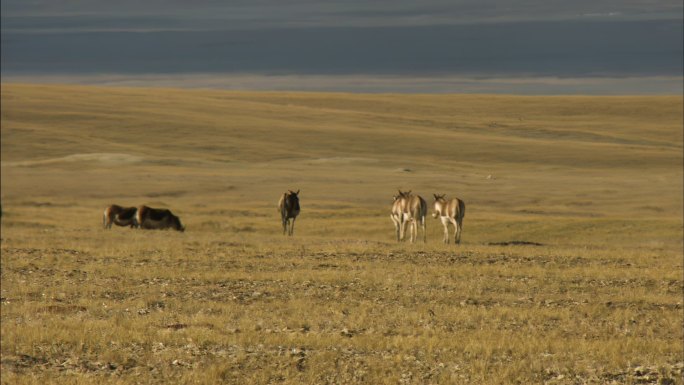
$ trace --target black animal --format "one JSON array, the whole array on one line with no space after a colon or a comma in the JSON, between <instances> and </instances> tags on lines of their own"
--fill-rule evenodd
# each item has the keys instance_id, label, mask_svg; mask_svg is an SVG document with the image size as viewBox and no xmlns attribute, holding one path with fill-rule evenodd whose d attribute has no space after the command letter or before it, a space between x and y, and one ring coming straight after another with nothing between
<instances>
[{"instance_id":1,"label":"black animal","mask_svg":"<svg viewBox=\"0 0 684 385\"><path fill-rule=\"evenodd\" d=\"M183 226L178 216L174 215L169 209L161 209L151 208L145 205L138 207L136 217L140 228L145 229L173 229L182 232L185 230L185 226Z\"/></svg>"}]
</instances>

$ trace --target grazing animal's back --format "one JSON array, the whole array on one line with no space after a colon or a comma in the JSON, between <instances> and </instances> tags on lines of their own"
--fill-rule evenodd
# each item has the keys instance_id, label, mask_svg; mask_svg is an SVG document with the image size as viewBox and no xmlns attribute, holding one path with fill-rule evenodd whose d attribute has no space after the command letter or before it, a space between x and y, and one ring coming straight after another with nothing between
<instances>
[{"instance_id":1,"label":"grazing animal's back","mask_svg":"<svg viewBox=\"0 0 684 385\"><path fill-rule=\"evenodd\" d=\"M183 232L186 228L182 224L178 216L174 215L169 209L160 209L152 208L143 205L138 208L137 215L139 226L144 229L172 229Z\"/></svg>"}]
</instances>

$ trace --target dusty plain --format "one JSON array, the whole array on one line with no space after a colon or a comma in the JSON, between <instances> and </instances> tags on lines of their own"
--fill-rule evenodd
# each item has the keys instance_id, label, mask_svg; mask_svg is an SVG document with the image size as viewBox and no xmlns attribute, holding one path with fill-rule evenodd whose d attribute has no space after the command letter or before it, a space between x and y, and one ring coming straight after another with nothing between
<instances>
[{"instance_id":1,"label":"dusty plain","mask_svg":"<svg viewBox=\"0 0 684 385\"><path fill-rule=\"evenodd\" d=\"M683 135L682 96L608 97L283 93L16 84L3 84L1 120L1 384L530 384L682 384ZM467 204L462 245L443 245L440 221L428 217L428 244L396 243L389 214L392 197L398 188L420 194L431 204L433 192L461 197ZM102 210L111 203L171 208L187 227L185 233L121 228L102 230ZM302 212L296 223L294 238L283 237L276 206L280 193L300 189Z\"/></svg>"}]
</instances>

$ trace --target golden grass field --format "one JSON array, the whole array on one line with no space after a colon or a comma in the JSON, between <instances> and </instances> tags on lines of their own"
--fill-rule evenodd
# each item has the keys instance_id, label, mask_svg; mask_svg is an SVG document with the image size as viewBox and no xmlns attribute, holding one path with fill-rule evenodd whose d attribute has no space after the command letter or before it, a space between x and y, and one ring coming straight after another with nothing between
<instances>
[{"instance_id":1,"label":"golden grass field","mask_svg":"<svg viewBox=\"0 0 684 385\"><path fill-rule=\"evenodd\" d=\"M683 294L683 121L681 96L621 97L276 93L14 84L3 84L1 130L2 214L1 365L4 384L682 384ZM467 206L461 245L443 245L440 221L428 217L428 244L396 243L388 211L398 187L421 195L431 204L433 192L461 197ZM102 230L102 210L111 203L171 208L187 227L185 233L121 228ZM284 237L276 207L279 196L288 189L299 189L302 210L292 238Z\"/></svg>"}]
</instances>

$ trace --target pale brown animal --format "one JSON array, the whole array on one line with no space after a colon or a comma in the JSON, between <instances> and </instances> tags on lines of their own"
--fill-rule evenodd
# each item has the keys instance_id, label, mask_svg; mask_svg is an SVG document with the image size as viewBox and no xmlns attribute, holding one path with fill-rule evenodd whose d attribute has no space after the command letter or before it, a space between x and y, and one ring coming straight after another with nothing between
<instances>
[{"instance_id":1,"label":"pale brown animal","mask_svg":"<svg viewBox=\"0 0 684 385\"><path fill-rule=\"evenodd\" d=\"M402 240L402 235L404 220L404 208L406 205L406 201L407 195L404 194L409 194L411 192L405 193L399 191L398 195L393 196L393 202L390 217L395 227L395 231L396 239L398 242Z\"/></svg>"},{"instance_id":2,"label":"pale brown animal","mask_svg":"<svg viewBox=\"0 0 684 385\"><path fill-rule=\"evenodd\" d=\"M461 240L461 234L463 226L463 219L465 215L465 203L461 200L457 198L453 198L447 201L444 195L433 194L435 199L433 206L433 218L437 218L439 216L444 228L444 243L449 243L449 233L448 228L451 223L454 227L454 243L459 244Z\"/></svg>"},{"instance_id":3,"label":"pale brown animal","mask_svg":"<svg viewBox=\"0 0 684 385\"><path fill-rule=\"evenodd\" d=\"M116 224L118 226L135 228L139 226L136 216L137 211L137 207L124 207L117 205L110 205L104 210L103 217L103 227L106 229L111 229L112 224Z\"/></svg>"},{"instance_id":4,"label":"pale brown animal","mask_svg":"<svg viewBox=\"0 0 684 385\"><path fill-rule=\"evenodd\" d=\"M294 192L292 190L288 190L288 192L283 193L278 203L278 208L281 215L281 219L283 228L283 235L288 234L286 235L292 236L294 231L294 225L296 218L300 212L300 207L298 195L300 191Z\"/></svg>"},{"instance_id":5,"label":"pale brown animal","mask_svg":"<svg viewBox=\"0 0 684 385\"><path fill-rule=\"evenodd\" d=\"M411 191L403 192L399 190L399 195L395 196L392 208L391 218L394 223L398 241L405 239L406 225L410 225L410 242L413 243L416 241L418 234L418 224L422 228L423 234L423 241L426 242L426 225L427 205L424 199L420 196L411 194Z\"/></svg>"},{"instance_id":6,"label":"pale brown animal","mask_svg":"<svg viewBox=\"0 0 684 385\"><path fill-rule=\"evenodd\" d=\"M140 228L145 229L173 229L181 232L185 231L185 227L181 222L178 216L174 215L169 209L161 209L151 208L145 205L138 207L136 217Z\"/></svg>"}]
</instances>

